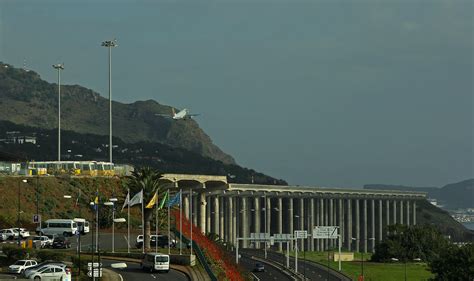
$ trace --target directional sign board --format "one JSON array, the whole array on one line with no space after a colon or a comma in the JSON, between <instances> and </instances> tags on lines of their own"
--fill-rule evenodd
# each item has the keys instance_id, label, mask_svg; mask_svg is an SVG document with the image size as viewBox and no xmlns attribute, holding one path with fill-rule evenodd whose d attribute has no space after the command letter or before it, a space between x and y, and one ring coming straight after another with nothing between
<instances>
[{"instance_id":1,"label":"directional sign board","mask_svg":"<svg viewBox=\"0 0 474 281\"><path fill-rule=\"evenodd\" d=\"M96 270L97 270L102 267L102 263L99 264L98 262L93 262L95 263L89 262L88 263L88 270L91 271L94 266L95 271Z\"/></svg>"},{"instance_id":2,"label":"directional sign board","mask_svg":"<svg viewBox=\"0 0 474 281\"><path fill-rule=\"evenodd\" d=\"M338 230L337 232L338 227L336 226L315 226L313 230L313 238L318 239L337 239L338 237Z\"/></svg>"},{"instance_id":3,"label":"directional sign board","mask_svg":"<svg viewBox=\"0 0 474 281\"><path fill-rule=\"evenodd\" d=\"M255 241L266 241L270 240L270 234L268 233L250 233L250 240Z\"/></svg>"},{"instance_id":4,"label":"directional sign board","mask_svg":"<svg viewBox=\"0 0 474 281\"><path fill-rule=\"evenodd\" d=\"M33 223L39 223L41 220L41 215L37 214L34 214L32 219Z\"/></svg>"},{"instance_id":5,"label":"directional sign board","mask_svg":"<svg viewBox=\"0 0 474 281\"><path fill-rule=\"evenodd\" d=\"M306 230L296 230L295 233L295 238L298 239L305 239L309 236L308 235Z\"/></svg>"},{"instance_id":6,"label":"directional sign board","mask_svg":"<svg viewBox=\"0 0 474 281\"><path fill-rule=\"evenodd\" d=\"M96 270L94 270L94 277L102 277L102 270L99 271L97 268ZM90 271L86 274L90 277L92 277L93 276L93 272L91 271Z\"/></svg>"},{"instance_id":7,"label":"directional sign board","mask_svg":"<svg viewBox=\"0 0 474 281\"><path fill-rule=\"evenodd\" d=\"M280 240L286 241L293 240L293 235L291 234L282 233L284 234L275 233L273 237L275 241L282 241Z\"/></svg>"}]
</instances>

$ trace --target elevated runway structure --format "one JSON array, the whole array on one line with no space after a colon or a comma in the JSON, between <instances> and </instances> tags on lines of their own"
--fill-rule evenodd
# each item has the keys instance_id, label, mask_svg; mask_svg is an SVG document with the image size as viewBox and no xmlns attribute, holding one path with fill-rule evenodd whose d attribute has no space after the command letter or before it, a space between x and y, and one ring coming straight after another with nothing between
<instances>
[{"instance_id":1,"label":"elevated runway structure","mask_svg":"<svg viewBox=\"0 0 474 281\"><path fill-rule=\"evenodd\" d=\"M228 183L226 176L189 175L181 174L165 174L161 180L170 184L173 190L183 189L183 212L188 219L192 218L193 224L197 225L203 233L217 233L220 238L233 245L237 243L237 237L250 237L250 233L292 233L296 230L307 230L310 235L314 226L338 226L344 248L350 251L374 251L376 240L381 240L387 235L385 227L393 224L416 225L416 201L426 199L426 193L363 189L334 188L311 186L287 186ZM325 239L308 239L298 245L300 250L307 249L321 251L337 248L337 240ZM249 243L249 241L239 241L239 247L262 248L264 243ZM276 243L277 250L283 250L283 243Z\"/></svg>"}]
</instances>

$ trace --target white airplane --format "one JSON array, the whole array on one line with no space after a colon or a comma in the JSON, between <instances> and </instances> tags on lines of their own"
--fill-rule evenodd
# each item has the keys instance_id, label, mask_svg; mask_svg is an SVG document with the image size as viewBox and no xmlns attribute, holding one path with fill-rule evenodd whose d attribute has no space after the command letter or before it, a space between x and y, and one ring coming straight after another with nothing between
<instances>
[{"instance_id":1,"label":"white airplane","mask_svg":"<svg viewBox=\"0 0 474 281\"><path fill-rule=\"evenodd\" d=\"M175 120L183 120L191 118L195 116L197 116L200 114L190 114L188 110L186 108L176 113L173 107L172 110L172 115L162 114L154 114L160 116L167 118L171 118Z\"/></svg>"}]
</instances>

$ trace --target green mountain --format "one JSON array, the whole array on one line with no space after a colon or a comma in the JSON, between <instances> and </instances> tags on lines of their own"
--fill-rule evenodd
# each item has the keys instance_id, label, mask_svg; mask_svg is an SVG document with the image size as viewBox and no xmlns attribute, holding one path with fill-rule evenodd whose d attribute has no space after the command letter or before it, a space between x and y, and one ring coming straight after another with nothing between
<instances>
[{"instance_id":1,"label":"green mountain","mask_svg":"<svg viewBox=\"0 0 474 281\"><path fill-rule=\"evenodd\" d=\"M155 114L170 114L172 110L171 106L162 105L155 101L149 100L147 101L139 101L129 104L113 101L113 135L128 143L135 143L140 141L161 143L172 147L181 148L227 164L235 164L234 159L215 145L194 120L186 120L174 121ZM57 110L58 106L57 85L46 82L36 72L15 68L8 64L0 63L0 119L23 125L45 129L52 129L57 128ZM108 116L109 104L108 100L91 90L78 85L61 85L61 125L62 129L84 134L109 135Z\"/></svg>"}]
</instances>

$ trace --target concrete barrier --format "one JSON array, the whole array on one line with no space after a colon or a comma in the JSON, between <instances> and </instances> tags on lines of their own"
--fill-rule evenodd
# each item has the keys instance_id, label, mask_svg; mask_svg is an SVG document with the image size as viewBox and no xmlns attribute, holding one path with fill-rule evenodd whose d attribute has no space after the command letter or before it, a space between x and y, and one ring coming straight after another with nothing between
<instances>
[{"instance_id":1,"label":"concrete barrier","mask_svg":"<svg viewBox=\"0 0 474 281\"><path fill-rule=\"evenodd\" d=\"M194 255L176 255L172 254L174 255L170 255L170 262L171 264L175 264L189 266L195 266L196 264L196 256Z\"/></svg>"}]
</instances>

